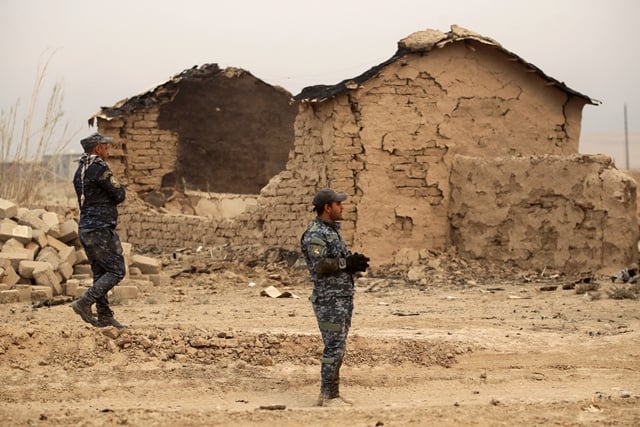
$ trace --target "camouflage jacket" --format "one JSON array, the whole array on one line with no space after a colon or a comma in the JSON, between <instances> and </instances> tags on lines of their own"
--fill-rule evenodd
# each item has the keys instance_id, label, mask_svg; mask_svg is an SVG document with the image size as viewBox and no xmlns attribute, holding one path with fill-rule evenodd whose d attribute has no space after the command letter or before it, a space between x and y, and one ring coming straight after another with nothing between
<instances>
[{"instance_id":1,"label":"camouflage jacket","mask_svg":"<svg viewBox=\"0 0 640 427\"><path fill-rule=\"evenodd\" d=\"M346 264L346 258L350 253L339 233L340 223L328 223L318 217L303 234L301 238L301 248L314 285L313 293L318 296L352 296L354 292L354 284L351 274L344 271Z\"/></svg>"},{"instance_id":2,"label":"camouflage jacket","mask_svg":"<svg viewBox=\"0 0 640 427\"><path fill-rule=\"evenodd\" d=\"M105 161L94 155L84 154L80 159L80 164L75 173L73 181L80 209L80 217L79 228L87 229L110 228L116 228L118 217L117 205L125 200L125 188L116 179Z\"/></svg>"}]
</instances>

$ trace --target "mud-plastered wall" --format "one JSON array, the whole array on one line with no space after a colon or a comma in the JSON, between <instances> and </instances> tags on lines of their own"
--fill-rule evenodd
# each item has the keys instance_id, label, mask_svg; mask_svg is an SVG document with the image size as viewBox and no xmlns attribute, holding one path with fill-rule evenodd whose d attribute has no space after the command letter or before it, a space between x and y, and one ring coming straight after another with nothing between
<instances>
[{"instance_id":1,"label":"mud-plastered wall","mask_svg":"<svg viewBox=\"0 0 640 427\"><path fill-rule=\"evenodd\" d=\"M325 163L307 159L295 162L295 167L311 171L314 167L327 178L327 184L352 196L346 203L346 227L347 240L354 249L368 252L376 262L401 259L396 256L407 251L444 250L450 246L448 216L449 176L454 155L458 153L483 157L540 154L577 154L581 112L585 101L554 86L527 67L495 48L478 43L454 43L425 55L410 54L384 67L378 75L326 101L302 103L299 115L314 119L296 121L296 147L308 156L321 156ZM322 147L324 153L309 152L309 147Z\"/></svg>"},{"instance_id":2,"label":"mud-plastered wall","mask_svg":"<svg viewBox=\"0 0 640 427\"><path fill-rule=\"evenodd\" d=\"M533 156L490 159L457 155L454 159L451 175L451 200L449 211L452 243L462 257L509 263L529 268L559 268L565 271L616 271L637 259L638 221L636 215L636 184L629 176L617 170L609 157L584 155L564 156Z\"/></svg>"},{"instance_id":3,"label":"mud-plastered wall","mask_svg":"<svg viewBox=\"0 0 640 427\"><path fill-rule=\"evenodd\" d=\"M625 171L631 178L635 180L636 184L640 183L640 170L636 169L637 170L629 170ZM637 216L638 214L639 222L640 220L640 191L638 191Z\"/></svg>"}]
</instances>

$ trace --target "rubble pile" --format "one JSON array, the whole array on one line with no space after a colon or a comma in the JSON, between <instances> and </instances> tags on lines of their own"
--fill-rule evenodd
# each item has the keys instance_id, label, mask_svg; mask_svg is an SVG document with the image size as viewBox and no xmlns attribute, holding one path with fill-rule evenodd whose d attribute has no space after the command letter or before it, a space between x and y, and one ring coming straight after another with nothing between
<instances>
[{"instance_id":1,"label":"rubble pile","mask_svg":"<svg viewBox=\"0 0 640 427\"><path fill-rule=\"evenodd\" d=\"M73 219L61 219L58 214L41 209L29 209L20 207L8 200L0 199L0 303L30 302L34 304L50 304L60 301L69 301L81 296L92 283L92 273L87 257L78 238L78 222ZM160 260L150 257L132 254L132 244L123 242L122 246L127 268L127 273L123 281L111 291L111 296L120 299L136 298L139 291L144 291L152 287L168 283L169 278L162 273L162 264Z\"/></svg>"}]
</instances>

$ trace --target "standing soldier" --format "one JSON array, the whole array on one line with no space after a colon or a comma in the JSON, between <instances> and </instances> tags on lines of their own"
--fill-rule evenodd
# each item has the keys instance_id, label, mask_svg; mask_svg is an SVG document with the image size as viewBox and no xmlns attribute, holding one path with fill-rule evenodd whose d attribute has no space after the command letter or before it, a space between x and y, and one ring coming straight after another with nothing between
<instances>
[{"instance_id":1,"label":"standing soldier","mask_svg":"<svg viewBox=\"0 0 640 427\"><path fill-rule=\"evenodd\" d=\"M108 157L108 144L113 141L99 133L95 133L81 140L84 153L80 159L73 181L80 209L79 237L90 263L93 275L93 285L85 292L83 296L71 304L72 309L86 322L98 327L113 326L120 328L126 327L115 319L109 305L107 294L125 276L125 264L120 239L115 230L118 217L117 205L125 200L125 188L116 180L106 161ZM92 306L95 302L97 313L97 319L92 313Z\"/></svg>"},{"instance_id":2,"label":"standing soldier","mask_svg":"<svg viewBox=\"0 0 640 427\"><path fill-rule=\"evenodd\" d=\"M346 348L346 341L352 319L354 290L353 273L367 271L369 258L357 253L351 254L339 233L343 209L342 202L348 197L344 194L340 194L331 189L322 189L314 196L313 205L318 216L301 236L301 248L314 285L310 298L322 337L324 346L321 362L321 387L317 406L338 406L351 403L340 396L339 389L339 374Z\"/></svg>"}]
</instances>

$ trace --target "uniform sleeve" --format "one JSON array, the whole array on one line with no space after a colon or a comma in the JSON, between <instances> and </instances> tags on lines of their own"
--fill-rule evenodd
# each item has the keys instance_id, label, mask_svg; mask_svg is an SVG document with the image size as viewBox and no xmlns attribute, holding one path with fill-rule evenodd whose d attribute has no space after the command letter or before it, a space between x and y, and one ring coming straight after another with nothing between
<instances>
[{"instance_id":1,"label":"uniform sleeve","mask_svg":"<svg viewBox=\"0 0 640 427\"><path fill-rule=\"evenodd\" d=\"M117 204L122 203L125 199L126 191L124 186L116 179L111 170L107 167L102 173L98 181L100 186L107 192L113 201Z\"/></svg>"},{"instance_id":2,"label":"uniform sleeve","mask_svg":"<svg viewBox=\"0 0 640 427\"><path fill-rule=\"evenodd\" d=\"M317 236L311 236L306 243L307 248L306 249L311 264L309 267L315 272L324 274L337 272L345 268L346 264L344 259L336 257L329 257L327 253L327 246L325 241L321 238Z\"/></svg>"}]
</instances>

